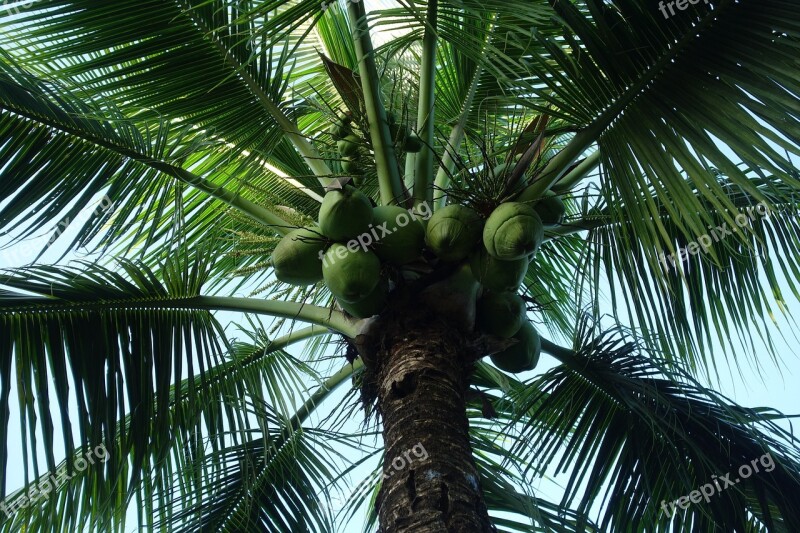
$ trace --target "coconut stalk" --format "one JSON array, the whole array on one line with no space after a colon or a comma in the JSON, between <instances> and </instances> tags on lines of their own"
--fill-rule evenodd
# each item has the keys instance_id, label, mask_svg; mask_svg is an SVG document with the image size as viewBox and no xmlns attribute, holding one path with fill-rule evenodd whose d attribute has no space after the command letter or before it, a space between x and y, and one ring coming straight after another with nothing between
<instances>
[{"instance_id":1,"label":"coconut stalk","mask_svg":"<svg viewBox=\"0 0 800 533\"><path fill-rule=\"evenodd\" d=\"M412 190L414 186L414 176L416 163L416 159L417 153L413 152L407 152L405 157L404 178L404 183L407 189Z\"/></svg>"},{"instance_id":2,"label":"coconut stalk","mask_svg":"<svg viewBox=\"0 0 800 533\"><path fill-rule=\"evenodd\" d=\"M355 2L349 1L347 5L361 78L362 87L372 146L374 153L381 201L381 205L398 205L404 201L402 184L385 110L382 102L377 69L374 58L374 51L370 36L363 2Z\"/></svg>"},{"instance_id":3,"label":"coconut stalk","mask_svg":"<svg viewBox=\"0 0 800 533\"><path fill-rule=\"evenodd\" d=\"M432 192L435 103L435 85L437 37L436 32L438 5L437 0L429 0L427 9L426 22L421 60L417 122L418 133L423 145L415 160L414 197L414 205L432 202Z\"/></svg>"},{"instance_id":4,"label":"coconut stalk","mask_svg":"<svg viewBox=\"0 0 800 533\"><path fill-rule=\"evenodd\" d=\"M563 193L571 190L591 172L600 165L600 151L597 150L586 158L574 168L563 176L551 189L556 193Z\"/></svg>"}]
</instances>

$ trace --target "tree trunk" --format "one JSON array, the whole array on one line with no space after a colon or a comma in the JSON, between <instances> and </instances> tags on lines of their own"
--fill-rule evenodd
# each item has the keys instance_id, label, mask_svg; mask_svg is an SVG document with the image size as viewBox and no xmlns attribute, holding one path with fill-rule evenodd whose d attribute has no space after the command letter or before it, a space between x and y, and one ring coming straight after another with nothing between
<instances>
[{"instance_id":1,"label":"tree trunk","mask_svg":"<svg viewBox=\"0 0 800 533\"><path fill-rule=\"evenodd\" d=\"M382 486L376 502L381 533L473 532L478 533L496 531L490 522L469 440L465 400L469 376L476 358L468 335L439 321L436 317L417 308L404 313L393 313L394 318L381 324L381 347L376 354L378 363L373 379L379 412L382 418L385 449Z\"/></svg>"}]
</instances>

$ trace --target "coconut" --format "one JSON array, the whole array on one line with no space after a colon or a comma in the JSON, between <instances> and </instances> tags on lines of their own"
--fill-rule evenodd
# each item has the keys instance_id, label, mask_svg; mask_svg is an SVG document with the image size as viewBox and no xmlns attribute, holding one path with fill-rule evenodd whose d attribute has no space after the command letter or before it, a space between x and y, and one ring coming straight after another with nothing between
<instances>
[{"instance_id":1,"label":"coconut","mask_svg":"<svg viewBox=\"0 0 800 533\"><path fill-rule=\"evenodd\" d=\"M477 302L476 327L483 332L505 338L509 338L516 334L525 320L526 307L524 301L517 294L508 292L501 293L493 292L485 292Z\"/></svg>"},{"instance_id":2,"label":"coconut","mask_svg":"<svg viewBox=\"0 0 800 533\"><path fill-rule=\"evenodd\" d=\"M367 318L380 313L386 307L389 291L389 284L387 280L381 279L369 295L364 299L354 303L350 303L337 298L337 302L347 313L356 318Z\"/></svg>"},{"instance_id":3,"label":"coconut","mask_svg":"<svg viewBox=\"0 0 800 533\"><path fill-rule=\"evenodd\" d=\"M518 289L524 278L530 262L527 256L517 260L505 261L494 258L482 246L478 251L474 252L470 259L470 264L473 274L480 283L488 289L497 292L514 292Z\"/></svg>"},{"instance_id":4,"label":"coconut","mask_svg":"<svg viewBox=\"0 0 800 533\"><path fill-rule=\"evenodd\" d=\"M364 173L357 158L350 156L343 158L341 163L343 172L347 174L359 174Z\"/></svg>"},{"instance_id":5,"label":"coconut","mask_svg":"<svg viewBox=\"0 0 800 533\"><path fill-rule=\"evenodd\" d=\"M476 212L469 208L458 204L453 204L437 210L428 221L426 235L426 244L441 260L449 262L459 261L467 257L479 239L481 234L482 221Z\"/></svg>"},{"instance_id":6,"label":"coconut","mask_svg":"<svg viewBox=\"0 0 800 533\"><path fill-rule=\"evenodd\" d=\"M354 187L347 185L341 189L329 191L323 199L319 213L319 225L323 234L333 240L345 240L354 238L366 232L373 218L373 211L369 198Z\"/></svg>"},{"instance_id":7,"label":"coconut","mask_svg":"<svg viewBox=\"0 0 800 533\"><path fill-rule=\"evenodd\" d=\"M422 140L415 134L412 133L405 136L403 140L403 150L407 152L411 152L415 153L421 151L423 144Z\"/></svg>"},{"instance_id":8,"label":"coconut","mask_svg":"<svg viewBox=\"0 0 800 533\"><path fill-rule=\"evenodd\" d=\"M541 340L538 333L529 321L524 321L518 331L512 338L517 340L517 343L496 354L492 354L490 358L494 365L500 369L507 372L516 373L531 370L537 365L541 351Z\"/></svg>"},{"instance_id":9,"label":"coconut","mask_svg":"<svg viewBox=\"0 0 800 533\"><path fill-rule=\"evenodd\" d=\"M293 231L284 236L273 251L270 261L276 276L280 281L295 285L311 285L322 279L322 263L320 259L321 253L324 249L325 242L319 234L307 228L302 228Z\"/></svg>"},{"instance_id":10,"label":"coconut","mask_svg":"<svg viewBox=\"0 0 800 533\"><path fill-rule=\"evenodd\" d=\"M352 156L357 154L359 145L361 140L358 136L350 134L337 142L337 149L339 153L343 156Z\"/></svg>"},{"instance_id":11,"label":"coconut","mask_svg":"<svg viewBox=\"0 0 800 533\"><path fill-rule=\"evenodd\" d=\"M373 209L373 224L379 237L373 245L373 250L381 260L397 265L402 265L414 260L420 256L425 242L425 231L421 223L412 217L407 210L397 206L380 206Z\"/></svg>"},{"instance_id":12,"label":"coconut","mask_svg":"<svg viewBox=\"0 0 800 533\"><path fill-rule=\"evenodd\" d=\"M326 284L337 299L346 303L355 303L366 299L374 290L380 279L380 261L374 253L360 248L334 243L327 251L323 259L322 272Z\"/></svg>"},{"instance_id":13,"label":"coconut","mask_svg":"<svg viewBox=\"0 0 800 533\"><path fill-rule=\"evenodd\" d=\"M330 133L334 139L340 140L352 134L352 130L350 124L352 120L348 117L339 117L334 120L332 127L331 125Z\"/></svg>"},{"instance_id":14,"label":"coconut","mask_svg":"<svg viewBox=\"0 0 800 533\"><path fill-rule=\"evenodd\" d=\"M541 220L535 210L526 204L515 202L502 203L495 209L489 217L483 231L483 242L489 254L498 259L510 261L523 258L535 252L543 241L544 235L544 228Z\"/></svg>"},{"instance_id":15,"label":"coconut","mask_svg":"<svg viewBox=\"0 0 800 533\"><path fill-rule=\"evenodd\" d=\"M506 171L506 170L508 166L506 163L501 163L491 169L491 176L496 177L502 177Z\"/></svg>"},{"instance_id":16,"label":"coconut","mask_svg":"<svg viewBox=\"0 0 800 533\"><path fill-rule=\"evenodd\" d=\"M534 203L533 207L539 216L545 226L560 224L565 216L566 210L564 203L559 196L549 190L538 202Z\"/></svg>"}]
</instances>

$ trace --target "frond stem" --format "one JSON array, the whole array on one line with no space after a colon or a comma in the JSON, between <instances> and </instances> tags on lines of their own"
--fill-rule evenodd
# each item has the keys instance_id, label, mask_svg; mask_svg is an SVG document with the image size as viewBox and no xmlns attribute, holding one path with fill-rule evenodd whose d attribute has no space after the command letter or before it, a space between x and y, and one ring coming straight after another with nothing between
<instances>
[{"instance_id":1,"label":"frond stem","mask_svg":"<svg viewBox=\"0 0 800 533\"><path fill-rule=\"evenodd\" d=\"M351 24L356 53L358 59L365 105L377 171L381 203L385 205L396 205L404 202L402 184L384 106L382 102L378 74L363 1L356 2L348 1L347 8Z\"/></svg>"},{"instance_id":2,"label":"frond stem","mask_svg":"<svg viewBox=\"0 0 800 533\"><path fill-rule=\"evenodd\" d=\"M203 296L173 297L162 298L95 301L69 301L36 296L28 298L18 298L10 300L0 300L0 314L50 311L51 312L64 311L109 310L113 309L128 310L171 309L222 311L263 314L275 317L302 321L334 330L350 338L355 337L358 331L357 322L343 313L329 308L302 303L237 297Z\"/></svg>"},{"instance_id":3,"label":"frond stem","mask_svg":"<svg viewBox=\"0 0 800 533\"><path fill-rule=\"evenodd\" d=\"M438 0L429 0L427 10L425 32L423 38L423 47L420 67L421 67L417 121L418 134L421 138L423 147L415 159L414 194L414 205L432 202L433 151L434 147L435 89L437 35L436 31L438 10Z\"/></svg>"}]
</instances>

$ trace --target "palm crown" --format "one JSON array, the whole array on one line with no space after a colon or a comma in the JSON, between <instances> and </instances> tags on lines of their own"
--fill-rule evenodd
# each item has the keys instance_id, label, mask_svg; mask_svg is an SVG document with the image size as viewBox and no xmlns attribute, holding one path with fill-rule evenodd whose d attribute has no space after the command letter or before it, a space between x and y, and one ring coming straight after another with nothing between
<instances>
[{"instance_id":1,"label":"palm crown","mask_svg":"<svg viewBox=\"0 0 800 533\"><path fill-rule=\"evenodd\" d=\"M798 295L797 155L800 130L800 17L793 0L722 0L666 11L626 0L443 0L375 6L357 2L222 0L42 0L5 9L0 47L0 223L14 243L47 230L65 251L92 249L92 261L8 269L0 279L0 459L3 465L4 530L123 529L126 511L136 506L141 527L197 531L330 531L335 526L328 500L375 429L384 431L384 471L350 495L336 520L358 522L357 509L368 507L365 529L408 531L474 531L556 531L800 530L800 453L779 412L741 407L699 383L721 363L739 365L739 360L710 349L752 348L774 308L785 311L783 285ZM352 294L336 285L354 266L320 280L325 267L277 250L306 227L314 261L359 232L344 229L360 206L369 217L392 205L420 220L410 255L387 243L376 272ZM701 504L663 511L663 505L767 453L774 469L749 478ZM538 225L519 226L524 253L503 255L482 225L511 205ZM474 328L474 311L495 292L526 310L514 332ZM461 231L477 231L462 253L449 254L451 232L437 237L429 220L452 205ZM26 486L12 493L8 481L11 416L20 420ZM496 259L522 261L519 278L489 291L478 266ZM531 482L557 470L570 472L560 502L533 495ZM335 195L362 195L327 229L319 207ZM514 375L535 365L539 346L559 363L544 374ZM470 427L436 429L437 406ZM361 399L337 403L336 387L351 380ZM81 469L75 464L102 443L106 460ZM374 424L349 430L361 402ZM502 356L523 346L526 360L515 370ZM422 478L451 468L471 482ZM603 325L602 288L611 294L614 314ZM543 198L560 198L548 206L567 211L547 220ZM220 311L234 311L237 333L228 329ZM538 342L528 345L515 332L528 327ZM68 470L68 482L51 482L59 464ZM385 282L378 302L358 306ZM347 358L325 356L331 340ZM286 348L305 341L302 361ZM58 227L72 225L72 241Z\"/></svg>"}]
</instances>

